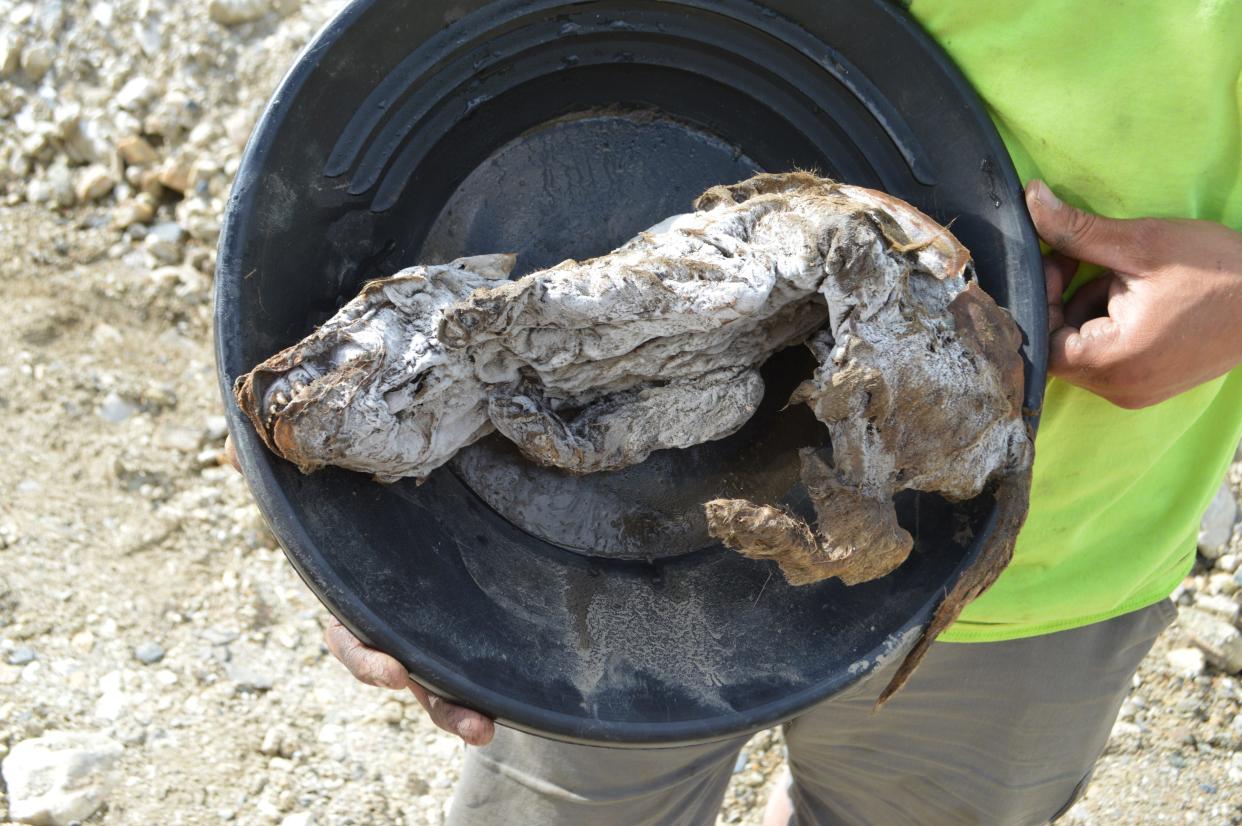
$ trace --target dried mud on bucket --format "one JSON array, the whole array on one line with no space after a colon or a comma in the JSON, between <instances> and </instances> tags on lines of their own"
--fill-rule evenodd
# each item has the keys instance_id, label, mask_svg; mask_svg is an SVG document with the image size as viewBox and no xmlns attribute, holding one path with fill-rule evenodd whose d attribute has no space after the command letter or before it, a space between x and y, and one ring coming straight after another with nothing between
<instances>
[{"instance_id":1,"label":"dried mud on bucket","mask_svg":"<svg viewBox=\"0 0 1242 826\"><path fill-rule=\"evenodd\" d=\"M411 268L374 282L305 340L269 358L236 382L236 398L269 448L309 472L328 464L370 473L381 481L424 477L473 442L497 430L533 462L579 474L623 468L641 462L655 450L689 446L731 435L753 415L765 391L758 370L773 352L797 343L809 347L819 365L789 400L808 406L831 433L832 458L803 450L802 477L817 515L815 527L774 505L733 499L704 503L711 534L749 557L774 560L795 586L838 576L847 586L889 574L907 558L914 540L898 523L892 497L907 488L963 501L990 489L997 498L1000 518L987 546L940 603L929 625L879 700L882 704L906 680L930 644L1007 565L1027 508L1033 444L1022 416L1023 374L1017 325L975 282L969 252L943 227L898 198L802 173L766 174L705 192L690 213L666 219L607 255L558 265L511 282L512 255L491 255Z\"/></svg>"}]
</instances>

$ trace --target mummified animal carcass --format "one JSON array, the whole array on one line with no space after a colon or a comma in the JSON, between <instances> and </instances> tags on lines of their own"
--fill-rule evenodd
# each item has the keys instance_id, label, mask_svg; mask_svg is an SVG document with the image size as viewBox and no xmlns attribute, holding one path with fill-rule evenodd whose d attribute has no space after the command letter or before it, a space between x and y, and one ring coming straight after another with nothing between
<instances>
[{"instance_id":1,"label":"mummified animal carcass","mask_svg":"<svg viewBox=\"0 0 1242 826\"><path fill-rule=\"evenodd\" d=\"M512 256L486 256L415 268L373 283L310 337L264 362L237 382L236 397L269 447L307 471L328 464L374 473L379 480L425 476L467 445L496 429L535 462L582 474L641 463L653 450L688 446L732 434L754 413L764 393L758 369L775 350L805 341L820 364L790 401L808 404L831 433L832 458L803 451L803 478L818 517L816 530L776 506L739 500L706 502L709 530L727 545L752 557L774 559L792 584L838 577L848 585L886 575L904 561L914 541L897 522L892 496L906 489L936 492L956 501L996 490L1002 514L989 547L949 594L883 698L900 686L934 637L1006 566L1026 510L1032 447L1021 409L1023 374L1014 322L974 283L969 254L947 230L899 199L803 173L760 176L703 194L692 212L662 222L606 256L563 264L509 282Z\"/></svg>"}]
</instances>

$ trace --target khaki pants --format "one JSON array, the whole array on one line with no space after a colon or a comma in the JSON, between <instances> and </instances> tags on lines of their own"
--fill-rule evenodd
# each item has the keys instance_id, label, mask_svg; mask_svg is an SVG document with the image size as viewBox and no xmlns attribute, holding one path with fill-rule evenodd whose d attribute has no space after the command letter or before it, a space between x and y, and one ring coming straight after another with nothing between
<instances>
[{"instance_id":1,"label":"khaki pants","mask_svg":"<svg viewBox=\"0 0 1242 826\"><path fill-rule=\"evenodd\" d=\"M936 644L906 687L878 714L871 712L874 698L888 681L894 663L853 688L814 707L785 725L795 813L791 826L895 826L899 824L1013 826L1048 823L1068 808L1084 788L1140 662L1177 612L1168 600L1095 625L1038 637L998 643ZM465 769L448 821L451 826L708 826L713 825L744 737L706 745L670 749L624 750L568 745L500 728L489 747L468 749Z\"/></svg>"}]
</instances>

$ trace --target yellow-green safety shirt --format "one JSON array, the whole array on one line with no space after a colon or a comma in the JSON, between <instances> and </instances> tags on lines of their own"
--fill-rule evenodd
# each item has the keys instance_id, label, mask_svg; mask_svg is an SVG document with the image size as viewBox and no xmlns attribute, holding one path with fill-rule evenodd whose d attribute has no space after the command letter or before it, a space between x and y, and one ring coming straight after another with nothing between
<instances>
[{"instance_id":1,"label":"yellow-green safety shirt","mask_svg":"<svg viewBox=\"0 0 1242 826\"><path fill-rule=\"evenodd\" d=\"M984 100L1023 181L1040 176L1068 203L1106 215L1202 218L1242 230L1242 0L1132 0L1128 2L1065 0L913 0L909 10L953 58ZM1031 508L1011 565L991 589L971 604L942 639L962 642L1007 640L1077 627L1141 608L1165 598L1188 572L1195 556L1198 524L1242 436L1242 370L1238 370L1153 407L1130 412L1056 379L1049 382L1037 441Z\"/></svg>"}]
</instances>

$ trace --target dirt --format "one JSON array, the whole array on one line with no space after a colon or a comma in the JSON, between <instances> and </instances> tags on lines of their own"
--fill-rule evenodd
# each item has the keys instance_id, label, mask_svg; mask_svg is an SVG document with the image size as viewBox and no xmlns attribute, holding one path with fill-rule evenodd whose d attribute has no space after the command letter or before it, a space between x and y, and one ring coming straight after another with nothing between
<instances>
[{"instance_id":1,"label":"dirt","mask_svg":"<svg viewBox=\"0 0 1242 826\"><path fill-rule=\"evenodd\" d=\"M18 743L52 731L99 732L123 744L118 781L88 824L341 824L440 824L464 747L427 723L411 696L360 686L326 652L320 639L325 613L293 573L259 518L242 479L216 462L224 437L210 344L210 299L213 247L229 176L258 106L332 4L258 6L259 18L227 28L214 21L253 13L246 3L176 4L133 0L47 3L0 6L0 256L0 450L8 471L0 476L0 760ZM1071 824L1242 823L1242 725L1239 680L1209 665L1190 677L1176 671L1165 654L1192 644L1176 625L1147 659L1087 796L1064 821ZM81 120L127 129L116 100L134 78L147 78L156 89L137 109L158 160L122 171L103 195L94 168L113 170L111 159L87 157L53 134L52 104L79 103ZM751 741L730 787L720 822L756 824L782 757L779 734L767 731ZM1187 604L1228 586L1240 544L1235 532L1229 562L1203 563L1180 596ZM161 169L171 186L142 201L143 170ZM24 47L14 70L5 50L16 32ZM147 217L148 222L115 227L118 217ZM1242 485L1242 466L1234 465L1234 492ZM194 156L187 169L164 162Z\"/></svg>"}]
</instances>

